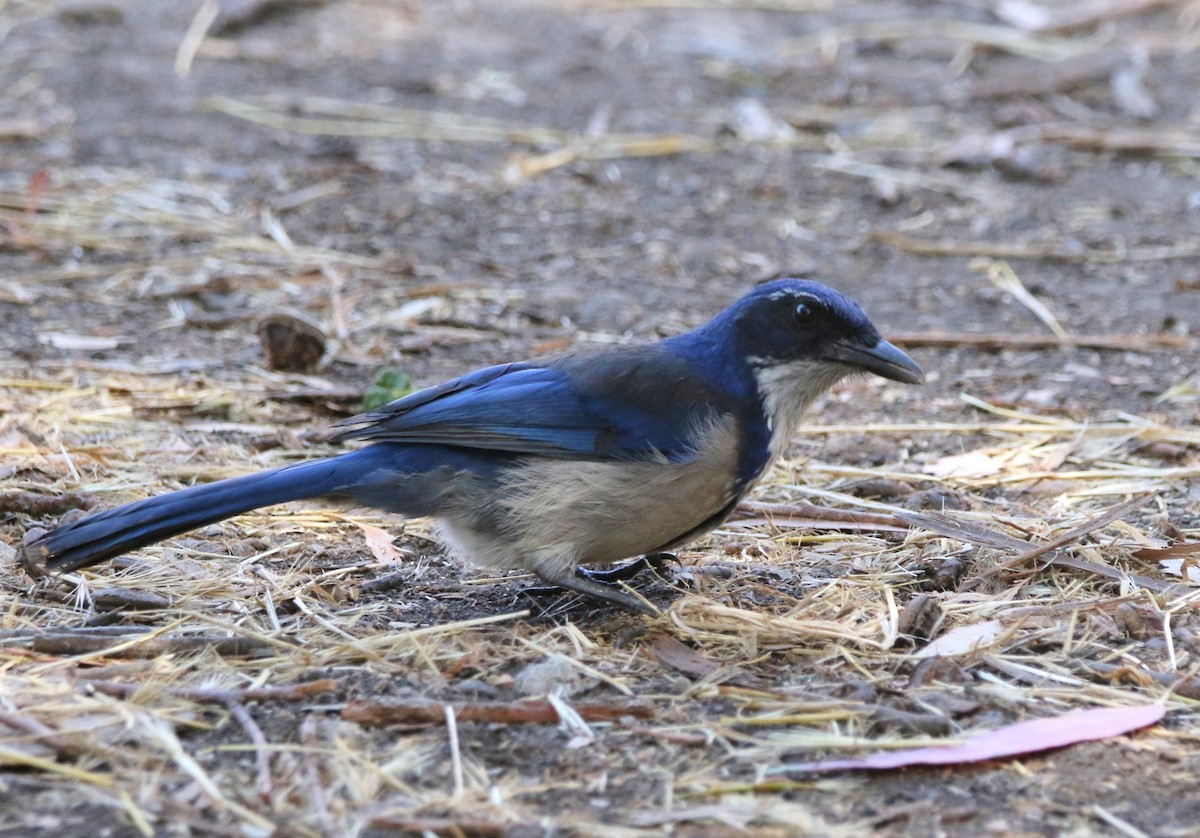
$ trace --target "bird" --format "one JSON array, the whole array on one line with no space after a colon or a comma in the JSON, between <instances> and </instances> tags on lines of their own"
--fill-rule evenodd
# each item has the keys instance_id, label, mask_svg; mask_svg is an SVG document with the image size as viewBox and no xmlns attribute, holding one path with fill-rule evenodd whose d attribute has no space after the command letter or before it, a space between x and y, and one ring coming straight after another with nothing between
<instances>
[{"instance_id":1,"label":"bird","mask_svg":"<svg viewBox=\"0 0 1200 838\"><path fill-rule=\"evenodd\" d=\"M650 344L613 345L486 367L337 423L330 441L370 443L343 453L156 495L83 517L32 538L22 547L25 565L60 573L78 570L206 525L270 505L316 498L434 520L436 532L454 556L490 568L523 569L551 585L642 615L659 613L649 602L583 568L664 554L719 526L785 451L806 409L835 383L865 372L903 383L922 384L925 376L915 361L884 339L856 301L811 278L783 278L757 285L700 327Z\"/></svg>"}]
</instances>

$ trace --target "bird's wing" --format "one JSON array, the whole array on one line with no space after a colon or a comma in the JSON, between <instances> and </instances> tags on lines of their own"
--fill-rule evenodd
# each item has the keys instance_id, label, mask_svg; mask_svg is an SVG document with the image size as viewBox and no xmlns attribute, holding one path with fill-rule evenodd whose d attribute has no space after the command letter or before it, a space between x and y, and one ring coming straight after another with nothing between
<instances>
[{"instance_id":1,"label":"bird's wing","mask_svg":"<svg viewBox=\"0 0 1200 838\"><path fill-rule=\"evenodd\" d=\"M642 356L632 352L566 357L542 363L526 362L490 367L410 395L371 412L340 422L336 440L358 439L385 442L437 444L573 459L640 459L657 456L680 462L693 456L694 435L709 408L702 402L696 404L694 387L687 405L671 398L688 377L677 369L679 362L668 359L669 373L663 377L660 365L640 363Z\"/></svg>"}]
</instances>

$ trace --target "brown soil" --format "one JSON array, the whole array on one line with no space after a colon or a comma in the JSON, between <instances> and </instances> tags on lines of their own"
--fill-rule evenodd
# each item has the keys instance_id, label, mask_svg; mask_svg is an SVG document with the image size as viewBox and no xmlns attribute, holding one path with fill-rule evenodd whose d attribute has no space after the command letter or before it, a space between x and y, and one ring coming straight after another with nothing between
<instances>
[{"instance_id":1,"label":"brown soil","mask_svg":"<svg viewBox=\"0 0 1200 838\"><path fill-rule=\"evenodd\" d=\"M857 380L822 401L811 422L828 429L803 436L759 499L795 502L792 484L859 494L891 504L963 510L1055 534L1144 489L1156 499L1073 554L1172 581L1120 539L1200 540L1196 323L1200 323L1200 31L1196 4L1170 3L1044 35L1022 33L986 3L342 2L226 2L182 78L174 70L195 5L134 0L0 1L0 471L12 492L0 513L0 550L61 517L28 499L64 491L106 505L186 483L326 452L318 432L354 410L382 367L400 368L422 386L481 365L600 340L655 338L697 324L755 282L786 271L817 276L860 300L884 333L898 335L930 374L923 389ZM923 714L952 702L950 733L1083 707L1164 699L1165 688L1134 670L1182 677L1195 669L1192 600L1066 569L987 578L970 596L1028 603L1080 603L1019 627L996 656L1064 674L1074 652L1132 667L1122 680L1021 679L997 657L965 655L953 676L916 686L908 651L745 628L687 637L722 670L711 678L662 661L643 620L600 607L525 598L526 579L491 579L440 558L419 521L405 530L398 565L367 548L361 525L401 528L397 521L301 506L210 529L90 578L88 587L161 592L168 606L142 612L121 592L109 617L75 607L75 583L32 581L13 566L0 596L0 664L0 806L0 833L73 835L202 834L654 834L1005 834L1196 834L1199 758L1191 699L1174 697L1166 723L1152 732L1002 763L816 779L765 774L774 765L843 750L849 733L880 742L938 734L865 721L876 704ZM1011 557L946 539L908 542L888 534L797 546L766 525L715 534L684 554L682 570L635 584L663 609L685 594L752 611L868 626L921 592L921 569L953 553L978 571ZM529 666L566 657L590 669L567 702L650 702L652 717L591 725L593 739L566 725L461 722L454 747L444 726L365 727L338 717L348 701L518 702ZM163 656L36 651L28 632L100 624L269 639L251 656L169 648ZM1008 421L960 397L1076 426L1060 460L1005 458L994 478L963 480L935 469L951 454L1049 444L992 426ZM267 371L256 323L280 309L303 312L337 337L329 361L308 375ZM332 678L332 693L272 703L239 698L208 703L160 692L114 697L88 692L78 677L230 691ZM1080 346L1045 347L1049 330L1000 278L1005 263ZM932 594L961 624L988 617L953 587ZM844 716L761 727L747 717L800 716L828 705ZM534 615L476 627L463 622L524 608ZM1116 464L1131 470L1120 488L1094 474ZM396 109L457 115L414 124ZM1004 349L971 343L981 333L1014 338ZM1104 423L1130 426L1125 436L1089 437ZM254 120L233 117L231 101L258 105ZM399 572L391 591L357 586ZM1002 480L1040 462L1044 478Z\"/></svg>"}]
</instances>

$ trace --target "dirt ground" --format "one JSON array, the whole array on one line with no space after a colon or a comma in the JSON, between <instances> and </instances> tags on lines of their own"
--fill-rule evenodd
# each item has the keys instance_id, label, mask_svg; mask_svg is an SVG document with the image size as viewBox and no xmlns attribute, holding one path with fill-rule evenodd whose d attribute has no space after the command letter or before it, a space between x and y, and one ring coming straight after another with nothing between
<instances>
[{"instance_id":1,"label":"dirt ground","mask_svg":"<svg viewBox=\"0 0 1200 838\"><path fill-rule=\"evenodd\" d=\"M19 835L747 834L758 835L1197 835L1199 617L1189 588L1134 550L1200 541L1200 97L1200 3L1129 2L1093 6L1000 2L535 2L0 0L0 562L0 833ZM924 388L854 380L822 400L788 456L740 519L681 553L679 567L633 583L668 615L656 623L566 598L526 597L527 579L489 577L441 558L423 523L301 504L246 516L67 580L31 580L11 557L28 528L158 491L326 453L321 431L356 410L381 369L397 368L422 387L485 364L594 342L655 339L696 325L754 283L781 273L812 275L848 293L929 372ZM1140 734L981 765L815 776L771 772L782 764L915 744L1078 708L1168 702L1166 721ZM785 522L804 502L883 515L936 510L1039 543L1145 492L1147 504L1054 554L1062 559L988 573L1016 552L927 529ZM287 310L307 316L330 336L326 360L302 374L268 369L258 328L262 317ZM982 648L920 661L928 639L992 620L1005 627ZM355 704L433 707L433 714L380 725L350 713ZM486 713L555 693L542 721L511 725Z\"/></svg>"}]
</instances>

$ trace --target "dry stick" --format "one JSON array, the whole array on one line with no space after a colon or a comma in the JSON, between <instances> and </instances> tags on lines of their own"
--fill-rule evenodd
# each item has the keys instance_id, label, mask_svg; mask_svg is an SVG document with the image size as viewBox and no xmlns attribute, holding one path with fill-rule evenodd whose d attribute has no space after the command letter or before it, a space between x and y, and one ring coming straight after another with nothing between
<instances>
[{"instance_id":1,"label":"dry stick","mask_svg":"<svg viewBox=\"0 0 1200 838\"><path fill-rule=\"evenodd\" d=\"M894 515L855 511L825 507L803 501L795 501L787 503L777 503L758 501L742 501L735 511L735 518L750 514L757 513L773 517L803 517L833 524L844 523L866 525L876 525L882 527L902 527L907 530L907 523Z\"/></svg>"},{"instance_id":2,"label":"dry stick","mask_svg":"<svg viewBox=\"0 0 1200 838\"><path fill-rule=\"evenodd\" d=\"M1093 51L1105 42L1095 36L1070 39L1058 37L1033 36L1008 26L977 24L963 21L933 20L926 18L908 18L896 20L865 20L824 28L783 43L774 51L781 59L802 51L825 51L831 43L835 46L851 40L890 41L936 36L963 41L1043 61L1052 62Z\"/></svg>"},{"instance_id":3,"label":"dry stick","mask_svg":"<svg viewBox=\"0 0 1200 838\"><path fill-rule=\"evenodd\" d=\"M691 733L682 731L658 730L638 725L627 725L626 730L637 735L657 739L674 744L689 746L705 746L712 743L712 737L702 733Z\"/></svg>"},{"instance_id":4,"label":"dry stick","mask_svg":"<svg viewBox=\"0 0 1200 838\"><path fill-rule=\"evenodd\" d=\"M360 592L369 593L378 593L390 591L399 588L412 587L413 575L410 571L396 571L376 578L361 582L358 587Z\"/></svg>"},{"instance_id":5,"label":"dry stick","mask_svg":"<svg viewBox=\"0 0 1200 838\"><path fill-rule=\"evenodd\" d=\"M174 66L176 76L180 79L188 79L194 60L204 40L220 12L220 5L214 0L205 0L194 15L177 49Z\"/></svg>"},{"instance_id":6,"label":"dry stick","mask_svg":"<svg viewBox=\"0 0 1200 838\"><path fill-rule=\"evenodd\" d=\"M909 530L907 526L857 522L838 522L830 521L822 517L806 518L779 516L766 516L757 518L741 518L729 521L721 526L726 530L751 530L765 527L778 532L789 530L818 530L848 532L882 532L905 533Z\"/></svg>"},{"instance_id":7,"label":"dry stick","mask_svg":"<svg viewBox=\"0 0 1200 838\"><path fill-rule=\"evenodd\" d=\"M1017 682L1037 686L1061 686L1065 684L1076 685L1080 680L1072 676L1059 676L1054 673L1046 672L1040 672L1008 662L994 654L984 654L979 657L980 661L992 668L1006 675Z\"/></svg>"},{"instance_id":8,"label":"dry stick","mask_svg":"<svg viewBox=\"0 0 1200 838\"><path fill-rule=\"evenodd\" d=\"M1090 151L1189 157L1200 157L1200 144L1192 133L1160 131L1132 128L1106 128L1096 129L1073 125L1049 126L1040 132L1039 139L1062 142L1073 148ZM1145 247L1137 251L1146 255L1140 258L1155 258L1152 254L1156 252L1171 254L1164 258L1178 258L1196 253L1195 242L1185 242L1173 246Z\"/></svg>"},{"instance_id":9,"label":"dry stick","mask_svg":"<svg viewBox=\"0 0 1200 838\"><path fill-rule=\"evenodd\" d=\"M132 635L147 634L153 630L149 627L133 626L88 626L86 627L72 627L50 630L38 628L0 630L0 641L32 640L36 638L89 637L121 638Z\"/></svg>"},{"instance_id":10,"label":"dry stick","mask_svg":"<svg viewBox=\"0 0 1200 838\"><path fill-rule=\"evenodd\" d=\"M61 757L75 758L87 755L99 757L114 765L121 761L116 752L93 741L88 741L82 732L70 733L57 731L37 720L12 711L0 710L0 724L32 736L37 743L53 751Z\"/></svg>"},{"instance_id":11,"label":"dry stick","mask_svg":"<svg viewBox=\"0 0 1200 838\"><path fill-rule=\"evenodd\" d=\"M1185 589L1182 583L1174 583L1136 573L1126 573L1107 566L1070 556L1054 556L1049 563L1055 566L1068 568L1094 574L1117 581L1127 579L1141 587L1159 594L1172 594L1181 592Z\"/></svg>"},{"instance_id":12,"label":"dry stick","mask_svg":"<svg viewBox=\"0 0 1200 838\"><path fill-rule=\"evenodd\" d=\"M1090 26L1117 18L1145 12L1158 6L1169 4L1173 0L1076 0L1076 2L1043 5L1026 2L1011 3L1006 7L1002 4L998 16L1026 32L1044 33Z\"/></svg>"},{"instance_id":13,"label":"dry stick","mask_svg":"<svg viewBox=\"0 0 1200 838\"><path fill-rule=\"evenodd\" d=\"M987 578L1009 569L1023 565L1039 557L1073 542L1092 532L1120 519L1145 505L1155 497L1155 493L1146 493L1114 507L1084 524L1057 537L1025 551L1010 561L995 566L979 574L979 578Z\"/></svg>"},{"instance_id":14,"label":"dry stick","mask_svg":"<svg viewBox=\"0 0 1200 838\"><path fill-rule=\"evenodd\" d=\"M262 731L244 705L231 698L223 702L233 717L238 721L254 746L257 779L256 787L259 797L264 803L269 801L273 790L270 753L267 749L268 744Z\"/></svg>"},{"instance_id":15,"label":"dry stick","mask_svg":"<svg viewBox=\"0 0 1200 838\"><path fill-rule=\"evenodd\" d=\"M317 747L317 731L318 717L314 714L309 714L304 719L300 728L300 739L307 751L302 758L305 779L308 785L311 803L323 828L323 835L333 835L338 832L328 805L327 788L322 782L320 768L316 754L311 751Z\"/></svg>"},{"instance_id":16,"label":"dry stick","mask_svg":"<svg viewBox=\"0 0 1200 838\"><path fill-rule=\"evenodd\" d=\"M956 179L939 174L929 174L888 166L852 160L834 155L824 157L810 158L810 164L818 168L867 179L878 182L890 183L973 199L985 204L990 197L979 189L970 187Z\"/></svg>"},{"instance_id":17,"label":"dry stick","mask_svg":"<svg viewBox=\"0 0 1200 838\"><path fill-rule=\"evenodd\" d=\"M1180 676L1176 674L1155 672L1139 666L1113 664L1087 660L1075 660L1067 662L1075 671L1099 676L1111 681L1122 676L1131 677L1144 683L1149 682L1170 688L1172 692L1186 698L1196 700L1200 699L1200 677L1193 675Z\"/></svg>"},{"instance_id":18,"label":"dry stick","mask_svg":"<svg viewBox=\"0 0 1200 838\"><path fill-rule=\"evenodd\" d=\"M972 522L958 519L946 514L932 511L918 512L898 509L897 516L911 525L962 541L965 543L1005 550L1022 552L1030 547L1027 542L1003 532Z\"/></svg>"},{"instance_id":19,"label":"dry stick","mask_svg":"<svg viewBox=\"0 0 1200 838\"><path fill-rule=\"evenodd\" d=\"M707 138L683 134L608 134L594 138L582 137L574 132L458 113L368 105L321 97L307 97L298 103L278 97L265 96L243 101L217 96L206 100L203 106L232 116L292 133L317 135L438 140L474 143L519 143L533 145L560 145L569 157L607 158L652 156L711 151L715 145Z\"/></svg>"},{"instance_id":20,"label":"dry stick","mask_svg":"<svg viewBox=\"0 0 1200 838\"><path fill-rule=\"evenodd\" d=\"M97 504L96 498L78 493L48 494L24 491L0 491L0 513L18 513L37 518L60 514L75 509L89 509Z\"/></svg>"},{"instance_id":21,"label":"dry stick","mask_svg":"<svg viewBox=\"0 0 1200 838\"><path fill-rule=\"evenodd\" d=\"M32 642L32 650L42 654L65 655L73 656L105 652L112 648L111 656L129 658L154 658L162 655L199 650L211 651L223 657L241 657L270 648L270 644L251 638L207 636L160 638L122 648L112 646L114 637L102 637L73 634L55 634L35 637Z\"/></svg>"},{"instance_id":22,"label":"dry stick","mask_svg":"<svg viewBox=\"0 0 1200 838\"><path fill-rule=\"evenodd\" d=\"M461 799L464 793L464 778L456 715L452 704L446 703L443 707L443 714L447 730L447 735L451 758L451 765L453 781L453 790L452 799Z\"/></svg>"},{"instance_id":23,"label":"dry stick","mask_svg":"<svg viewBox=\"0 0 1200 838\"><path fill-rule=\"evenodd\" d=\"M285 703L305 700L320 694L336 692L338 684L330 678L296 684L291 687L232 689L175 687L158 685L117 683L101 680L79 679L77 683L101 693L120 698L127 698L139 692L158 693L202 704L226 704L233 702Z\"/></svg>"},{"instance_id":24,"label":"dry stick","mask_svg":"<svg viewBox=\"0 0 1200 838\"><path fill-rule=\"evenodd\" d=\"M988 99L1033 96L1063 91L1107 77L1116 69L1130 61L1124 51L1115 49L1078 56L1049 65L1044 62L1026 62L1020 67L1009 67L1005 73L979 80L971 86L968 95L973 99Z\"/></svg>"},{"instance_id":25,"label":"dry stick","mask_svg":"<svg viewBox=\"0 0 1200 838\"><path fill-rule=\"evenodd\" d=\"M1019 553L1016 558L988 569L959 586L960 591L970 590L982 580L1025 563L1052 551L1056 551L1070 542L1123 516L1147 503L1155 495L1148 493L1113 508L1082 526L1052 540L1031 548L1029 543L1000 531L935 512L897 511L898 517L915 526L968 543ZM1065 555L1054 555L1048 563L1099 575L1114 580L1129 579L1144 588L1160 593L1170 592L1179 586L1140 574L1124 573L1114 568Z\"/></svg>"},{"instance_id":26,"label":"dry stick","mask_svg":"<svg viewBox=\"0 0 1200 838\"><path fill-rule=\"evenodd\" d=\"M1031 334L1025 335L988 333L914 332L888 333L888 339L899 345L914 347L955 347L964 346L989 350L1024 349L1083 348L1119 351L1150 352L1167 349L1188 349L1194 347L1195 341L1185 336L1168 334L1146 335L1113 334L1109 335L1073 335L1063 341L1052 335Z\"/></svg>"},{"instance_id":27,"label":"dry stick","mask_svg":"<svg viewBox=\"0 0 1200 838\"><path fill-rule=\"evenodd\" d=\"M360 388L347 388L330 389L318 388L310 388L281 391L268 391L262 394L263 399L274 401L335 403L340 407L351 403L356 407L361 404L363 393Z\"/></svg>"},{"instance_id":28,"label":"dry stick","mask_svg":"<svg viewBox=\"0 0 1200 838\"><path fill-rule=\"evenodd\" d=\"M949 716L933 713L917 713L883 705L866 705L870 710L869 722L904 728L931 736L946 736L953 732L953 721Z\"/></svg>"},{"instance_id":29,"label":"dry stick","mask_svg":"<svg viewBox=\"0 0 1200 838\"><path fill-rule=\"evenodd\" d=\"M515 825L502 823L494 820L475 819L419 818L384 815L370 818L368 822L373 827L397 831L404 834L420 834L462 836L481 836L485 838L510 834L510 829ZM534 831L541 831L541 824L534 827Z\"/></svg>"},{"instance_id":30,"label":"dry stick","mask_svg":"<svg viewBox=\"0 0 1200 838\"><path fill-rule=\"evenodd\" d=\"M414 699L410 701L384 703L364 701L350 701L342 711L342 717L368 727L395 725L434 726L446 724L446 703ZM558 724L559 716L550 701L528 700L513 703L499 702L477 702L452 706L457 722L478 722L508 724ZM631 701L620 703L590 702L570 705L586 721L617 721L625 717L650 718L653 714L653 705L643 701Z\"/></svg>"},{"instance_id":31,"label":"dry stick","mask_svg":"<svg viewBox=\"0 0 1200 838\"><path fill-rule=\"evenodd\" d=\"M172 601L166 595L146 589L114 586L97 591L92 595L92 604L96 612L103 614L110 612L127 611L162 610L170 607Z\"/></svg>"},{"instance_id":32,"label":"dry stick","mask_svg":"<svg viewBox=\"0 0 1200 838\"><path fill-rule=\"evenodd\" d=\"M872 233L872 238L909 253L933 256L987 256L1006 259L1041 259L1076 263L1089 262L1118 263L1132 261L1150 261L1189 258L1200 252L1200 242L1188 241L1167 247L1149 246L1130 248L1119 251L1082 251L1057 249L1050 245L1031 243L976 241L924 240L884 231Z\"/></svg>"}]
</instances>

